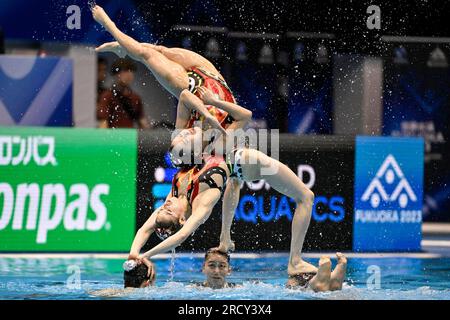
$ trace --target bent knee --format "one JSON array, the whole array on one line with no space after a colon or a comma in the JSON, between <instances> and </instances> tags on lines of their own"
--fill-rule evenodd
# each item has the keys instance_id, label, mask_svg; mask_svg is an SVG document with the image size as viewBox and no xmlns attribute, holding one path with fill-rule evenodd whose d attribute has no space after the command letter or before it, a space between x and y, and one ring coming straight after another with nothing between
<instances>
[{"instance_id":1,"label":"bent knee","mask_svg":"<svg viewBox=\"0 0 450 320\"><path fill-rule=\"evenodd\" d=\"M311 202L309 203L314 203L315 195L309 188L306 193L306 201Z\"/></svg>"},{"instance_id":2,"label":"bent knee","mask_svg":"<svg viewBox=\"0 0 450 320\"><path fill-rule=\"evenodd\" d=\"M312 205L314 204L315 194L309 189L305 189L296 201L298 203L302 203Z\"/></svg>"},{"instance_id":3,"label":"bent knee","mask_svg":"<svg viewBox=\"0 0 450 320\"><path fill-rule=\"evenodd\" d=\"M137 56L143 60L149 60L153 58L154 56L153 51L147 48L142 44L140 44L138 45Z\"/></svg>"}]
</instances>

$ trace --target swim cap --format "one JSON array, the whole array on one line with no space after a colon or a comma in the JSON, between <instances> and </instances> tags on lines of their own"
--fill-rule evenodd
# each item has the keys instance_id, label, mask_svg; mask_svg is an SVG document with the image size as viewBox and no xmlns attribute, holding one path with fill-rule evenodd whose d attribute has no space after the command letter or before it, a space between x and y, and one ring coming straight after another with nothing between
<instances>
[{"instance_id":1,"label":"swim cap","mask_svg":"<svg viewBox=\"0 0 450 320\"><path fill-rule=\"evenodd\" d=\"M123 263L123 269L128 272L132 270L137 266L137 262L134 260L128 260Z\"/></svg>"}]
</instances>

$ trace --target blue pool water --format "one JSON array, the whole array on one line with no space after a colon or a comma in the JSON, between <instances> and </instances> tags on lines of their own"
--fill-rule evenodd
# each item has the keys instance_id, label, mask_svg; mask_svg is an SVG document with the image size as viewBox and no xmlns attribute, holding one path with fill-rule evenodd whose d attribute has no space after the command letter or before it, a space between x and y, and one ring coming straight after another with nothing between
<instances>
[{"instance_id":1,"label":"blue pool water","mask_svg":"<svg viewBox=\"0 0 450 320\"><path fill-rule=\"evenodd\" d=\"M202 258L192 257L180 257L175 260L173 273L170 272L171 259L155 259L157 271L157 286L126 292L114 290L114 295L95 294L101 289L122 289L122 260L106 259L84 259L80 258L66 259L40 259L0 258L0 300L13 299L162 299L249 299L253 300L264 299L276 300L280 299L299 300L320 299L376 299L380 300L413 299L425 299L450 300L450 258L349 258L347 280L342 291L319 293L308 291L285 289L287 256L244 258L233 258L231 263L233 271L228 281L244 284L237 288L215 290L193 286L191 282L202 282L204 278L201 271ZM373 279L373 270L379 270L379 287ZM305 259L317 265L318 259ZM337 261L333 260L333 267Z\"/></svg>"}]
</instances>

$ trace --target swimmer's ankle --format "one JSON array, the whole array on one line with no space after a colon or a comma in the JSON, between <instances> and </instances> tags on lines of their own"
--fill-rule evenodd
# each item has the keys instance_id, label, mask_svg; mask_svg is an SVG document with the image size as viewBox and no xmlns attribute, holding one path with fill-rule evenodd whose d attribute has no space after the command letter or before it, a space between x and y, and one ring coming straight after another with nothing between
<instances>
[{"instance_id":1,"label":"swimmer's ankle","mask_svg":"<svg viewBox=\"0 0 450 320\"><path fill-rule=\"evenodd\" d=\"M302 273L304 273L317 272L317 268L309 263L301 259L300 260L296 259L295 261L295 265L292 260L289 262L288 267L288 274L289 276L296 275Z\"/></svg>"}]
</instances>

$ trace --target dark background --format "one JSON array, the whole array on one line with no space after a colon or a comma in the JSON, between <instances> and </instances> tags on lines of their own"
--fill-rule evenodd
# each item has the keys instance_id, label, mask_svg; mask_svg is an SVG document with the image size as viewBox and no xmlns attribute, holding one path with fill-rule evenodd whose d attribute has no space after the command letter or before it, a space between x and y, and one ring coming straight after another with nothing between
<instances>
[{"instance_id":1,"label":"dark background","mask_svg":"<svg viewBox=\"0 0 450 320\"><path fill-rule=\"evenodd\" d=\"M449 37L448 13L450 9L450 3L444 0L396 1L355 0L339 1L326 0L318 1L309 0L295 1L274 1L262 0L258 1L180 0L158 0L154 1L134 0L97 0L96 2L108 9L108 13L115 12L113 19L124 32L143 40L144 37L162 42L168 40L171 27L180 24L226 27L230 31L234 31L283 34L290 31L330 33L336 35L338 50L360 52L374 50L379 44L373 40L382 35ZM96 42L98 37L85 27L76 32L68 32L61 27L67 17L65 10L67 6L72 4L80 6L82 13L82 26L96 26L88 12L88 0L51 0L41 1L13 0L3 0L0 5L0 25L4 30L6 38L36 41L57 41ZM369 5L378 5L381 9L381 30L368 30L365 23L368 15L365 11Z\"/></svg>"},{"instance_id":2,"label":"dark background","mask_svg":"<svg viewBox=\"0 0 450 320\"><path fill-rule=\"evenodd\" d=\"M334 222L329 219L320 222L316 220L313 214L304 244L304 251L331 250L337 250L348 251L352 250L353 229L354 149L354 140L341 137L307 137L297 138L293 136L282 136L280 140L280 161L286 164L297 174L297 165L306 164L314 168L316 176L315 184L312 188L317 201L321 196L329 200L332 196L341 196L344 200L342 207L345 213L342 221ZM152 187L156 183L154 171L159 166L168 168L163 159L169 145L170 134L166 132L160 132L156 135L140 131L137 175L138 179L137 186L136 230L141 227L154 210L155 199L152 194ZM288 251L290 246L291 232L291 223L284 214L277 220L272 220L264 223L258 216L256 224L238 218L237 213L232 225L232 238L236 244L236 250L243 251ZM181 251L198 250L206 250L213 246L218 245L221 226L221 200L219 200L207 222L203 225L177 249ZM264 197L264 211L267 215L272 210L270 196L276 196L277 206L281 195L273 189L252 191L244 184L240 194L240 201L246 195L257 197ZM337 216L339 212L334 212L326 200L316 204L314 210L318 215L329 214ZM148 250L160 242L156 235L152 235L143 250ZM294 204L290 203L292 214L295 208ZM270 154L270 148L266 154Z\"/></svg>"}]
</instances>

